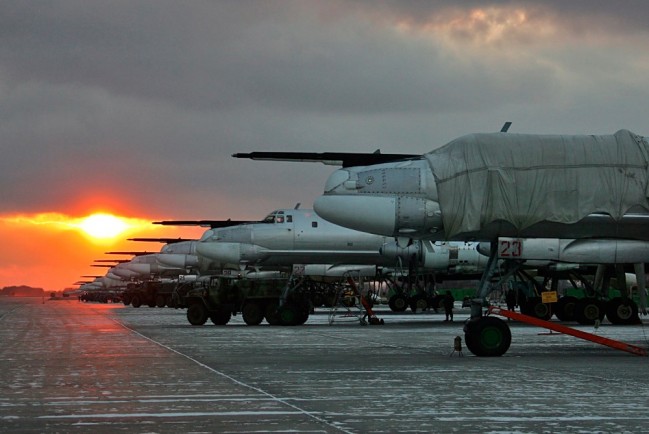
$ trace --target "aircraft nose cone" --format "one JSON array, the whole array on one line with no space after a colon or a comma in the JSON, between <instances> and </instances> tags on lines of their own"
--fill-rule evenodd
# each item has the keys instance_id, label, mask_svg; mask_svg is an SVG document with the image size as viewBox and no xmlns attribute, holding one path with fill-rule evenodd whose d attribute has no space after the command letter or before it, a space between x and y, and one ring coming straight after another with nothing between
<instances>
[{"instance_id":1,"label":"aircraft nose cone","mask_svg":"<svg viewBox=\"0 0 649 434\"><path fill-rule=\"evenodd\" d=\"M349 195L322 195L314 203L314 210L323 218L334 224L352 229L381 235L392 236L396 231L396 198L389 197Z\"/></svg>"}]
</instances>

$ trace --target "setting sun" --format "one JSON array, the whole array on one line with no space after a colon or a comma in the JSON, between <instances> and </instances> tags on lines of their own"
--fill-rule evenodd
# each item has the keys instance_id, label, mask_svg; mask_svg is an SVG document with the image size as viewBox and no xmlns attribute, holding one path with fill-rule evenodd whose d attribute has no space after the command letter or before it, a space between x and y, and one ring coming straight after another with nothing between
<instances>
[{"instance_id":1,"label":"setting sun","mask_svg":"<svg viewBox=\"0 0 649 434\"><path fill-rule=\"evenodd\" d=\"M94 214L87 217L78 224L79 228L92 237L102 239L113 238L120 234L130 227L123 219L109 214Z\"/></svg>"}]
</instances>

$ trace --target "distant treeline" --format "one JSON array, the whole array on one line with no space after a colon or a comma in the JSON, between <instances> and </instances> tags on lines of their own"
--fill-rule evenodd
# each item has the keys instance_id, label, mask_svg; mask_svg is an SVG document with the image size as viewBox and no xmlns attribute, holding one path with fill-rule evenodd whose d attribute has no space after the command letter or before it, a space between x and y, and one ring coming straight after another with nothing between
<instances>
[{"instance_id":1,"label":"distant treeline","mask_svg":"<svg viewBox=\"0 0 649 434\"><path fill-rule=\"evenodd\" d=\"M41 288L36 288L22 285L20 286L9 286L5 287L0 290L0 295L20 297L39 297L44 295L44 290Z\"/></svg>"}]
</instances>

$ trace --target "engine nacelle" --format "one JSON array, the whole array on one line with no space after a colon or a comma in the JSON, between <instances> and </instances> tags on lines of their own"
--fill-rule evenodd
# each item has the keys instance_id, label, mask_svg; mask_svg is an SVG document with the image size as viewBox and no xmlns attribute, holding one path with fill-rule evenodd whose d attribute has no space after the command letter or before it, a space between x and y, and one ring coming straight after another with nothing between
<instances>
[{"instance_id":1,"label":"engine nacelle","mask_svg":"<svg viewBox=\"0 0 649 434\"><path fill-rule=\"evenodd\" d=\"M172 268L183 269L189 267L194 267L198 266L198 259L197 255L181 254L161 253L156 256L158 264L164 267L168 267Z\"/></svg>"},{"instance_id":2,"label":"engine nacelle","mask_svg":"<svg viewBox=\"0 0 649 434\"><path fill-rule=\"evenodd\" d=\"M375 277L377 274L377 267L370 265L342 265L320 264L297 264L293 266L293 274L302 276L323 277L342 277L348 274L352 277Z\"/></svg>"},{"instance_id":3,"label":"engine nacelle","mask_svg":"<svg viewBox=\"0 0 649 434\"><path fill-rule=\"evenodd\" d=\"M198 254L207 258L222 266L231 265L237 266L242 263L254 263L267 257L267 249L251 244L220 242L198 242L196 248Z\"/></svg>"},{"instance_id":4,"label":"engine nacelle","mask_svg":"<svg viewBox=\"0 0 649 434\"><path fill-rule=\"evenodd\" d=\"M413 260L415 261L415 265L420 265L422 258L422 241L414 241L403 248L397 241L393 241L384 244L379 250L379 253L384 257L391 259L395 261L400 260L405 266Z\"/></svg>"}]
</instances>

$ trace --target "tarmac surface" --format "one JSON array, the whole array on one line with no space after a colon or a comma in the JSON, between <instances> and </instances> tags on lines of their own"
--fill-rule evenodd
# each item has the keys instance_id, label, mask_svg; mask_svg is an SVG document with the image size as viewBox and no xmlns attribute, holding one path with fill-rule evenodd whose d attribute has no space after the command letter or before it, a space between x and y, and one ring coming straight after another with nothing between
<instances>
[{"instance_id":1,"label":"tarmac surface","mask_svg":"<svg viewBox=\"0 0 649 434\"><path fill-rule=\"evenodd\" d=\"M238 315L226 326L189 326L183 310L127 307L116 304L81 303L75 300L0 297L0 433L86 432L189 433L238 433L243 432L308 433L478 432L483 433L628 433L649 432L649 359L555 333L550 335L537 328L512 322L512 348L501 358L477 358L464 348L463 357L452 351L455 336L463 337L462 324L469 315L458 308L454 323L443 322L443 313L395 314L381 309L376 313L386 321L383 326L360 326L356 319L338 317L331 326L326 312L313 314L303 327L246 326ZM581 326L577 328L644 347L649 345L647 326L615 326L604 323L598 328Z\"/></svg>"}]
</instances>

